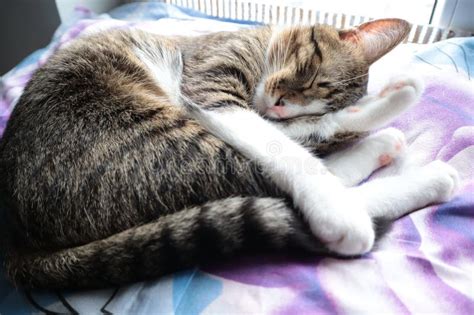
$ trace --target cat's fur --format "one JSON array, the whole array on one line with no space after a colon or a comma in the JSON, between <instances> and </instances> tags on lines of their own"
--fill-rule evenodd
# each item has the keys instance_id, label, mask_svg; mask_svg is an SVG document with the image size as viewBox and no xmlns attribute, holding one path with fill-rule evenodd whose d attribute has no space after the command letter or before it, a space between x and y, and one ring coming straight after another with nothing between
<instances>
[{"instance_id":1,"label":"cat's fur","mask_svg":"<svg viewBox=\"0 0 474 315\"><path fill-rule=\"evenodd\" d=\"M395 157L403 144L403 136L398 130L389 129L369 137L356 146L329 156L324 163L290 137L301 143L328 148L328 143L345 141L384 124L417 100L422 90L417 81L408 78L389 86L383 95L365 98L368 66L402 40L409 26L401 20L384 20L364 25L352 31L337 31L325 26L302 27L280 30L265 27L233 33L217 33L195 38L165 38L137 31L114 31L78 40L52 57L32 78L15 108L0 144L0 195L5 216L6 269L12 282L25 287L97 287L145 279L219 257L233 255L248 249L329 251L347 255L365 253L373 247L376 217L388 221L426 204L448 200L456 184L456 172L444 164L432 164L416 172L369 183L356 188L345 188L359 182L380 166L380 155ZM293 109L288 113L277 109L278 115L271 114L278 101ZM384 30L393 32L382 41L376 33ZM368 35L376 36L378 48L373 47ZM260 115L264 116L277 121L265 121ZM354 103L357 107L343 109Z\"/></svg>"}]
</instances>

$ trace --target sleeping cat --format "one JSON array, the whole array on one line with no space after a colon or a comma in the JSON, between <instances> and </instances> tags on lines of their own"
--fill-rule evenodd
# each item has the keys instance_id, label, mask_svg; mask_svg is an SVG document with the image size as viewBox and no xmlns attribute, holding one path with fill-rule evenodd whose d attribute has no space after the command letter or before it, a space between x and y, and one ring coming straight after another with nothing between
<instances>
[{"instance_id":1,"label":"sleeping cat","mask_svg":"<svg viewBox=\"0 0 474 315\"><path fill-rule=\"evenodd\" d=\"M0 144L0 195L4 212L6 267L10 280L17 285L30 288L99 287L146 279L220 257L229 257L248 250L299 250L350 255L366 254L373 246L379 223L389 222L411 211L429 204L448 200L457 186L457 171L440 161L398 176L379 179L354 187L379 167L388 163L404 149L404 135L396 129L382 130L343 150L336 151L322 160L309 151L329 151L336 143L352 140L368 131L381 127L418 100L423 88L417 80L409 77L396 79L377 95L366 96L369 66L403 40L410 28L405 21L394 19L371 21L351 30L339 31L326 26L264 27L232 33L216 33L194 38L167 38L139 31L116 30L80 39L55 54L32 78L15 108Z\"/></svg>"}]
</instances>

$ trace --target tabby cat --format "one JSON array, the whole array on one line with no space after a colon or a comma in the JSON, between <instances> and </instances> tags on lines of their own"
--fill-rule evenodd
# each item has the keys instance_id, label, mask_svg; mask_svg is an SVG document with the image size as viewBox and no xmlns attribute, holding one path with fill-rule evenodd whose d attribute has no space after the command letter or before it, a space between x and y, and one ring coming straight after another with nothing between
<instances>
[{"instance_id":1,"label":"tabby cat","mask_svg":"<svg viewBox=\"0 0 474 315\"><path fill-rule=\"evenodd\" d=\"M449 200L458 181L456 171L439 161L402 175L380 179L353 187L382 165L387 164L403 150L404 136L399 130L387 129L370 136L353 146L332 153L323 160L310 152L327 152L340 142L346 142L383 125L418 100L422 90L421 82L408 76L391 82L379 95L366 96L369 66L403 40L410 28L407 22L396 19L371 21L351 30L338 30L325 26L263 27L231 33L222 32L196 37L167 38L136 30L114 30L79 39L56 53L32 78L15 108L0 144L0 198L3 210L5 264L9 278L14 284L29 288L100 287L151 278L221 257L231 257L248 250L300 250L352 256L368 252L373 246L380 223L387 222L427 204Z\"/></svg>"}]
</instances>

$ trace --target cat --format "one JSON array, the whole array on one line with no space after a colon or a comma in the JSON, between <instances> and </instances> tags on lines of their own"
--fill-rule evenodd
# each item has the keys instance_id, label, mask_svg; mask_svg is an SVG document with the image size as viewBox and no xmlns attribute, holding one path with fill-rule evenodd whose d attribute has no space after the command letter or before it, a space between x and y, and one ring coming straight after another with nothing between
<instances>
[{"instance_id":1,"label":"cat","mask_svg":"<svg viewBox=\"0 0 474 315\"><path fill-rule=\"evenodd\" d=\"M400 154L404 146L404 134L391 127L364 138L353 146L333 152L322 159L309 151L321 152L383 126L419 99L423 85L413 77L398 78L377 95L367 96L368 67L403 40L409 31L409 23L396 19L370 21L351 30L337 30L327 26L262 27L230 33L222 32L191 38L183 37L169 38L135 30L114 30L79 39L56 53L32 77L11 116L0 144L0 197L3 210L5 265L9 279L16 285L27 288L86 288L116 285L163 275L193 265L254 250L323 252L346 256L360 255L370 251L384 226L404 214L432 203L447 201L455 191L458 179L456 171L445 163L436 161L420 169L356 186L375 170Z\"/></svg>"}]
</instances>

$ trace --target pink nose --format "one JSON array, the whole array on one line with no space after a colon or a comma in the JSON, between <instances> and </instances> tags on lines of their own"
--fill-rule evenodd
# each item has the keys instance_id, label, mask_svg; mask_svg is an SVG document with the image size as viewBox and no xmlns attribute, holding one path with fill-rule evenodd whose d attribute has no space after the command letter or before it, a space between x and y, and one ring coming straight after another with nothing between
<instances>
[{"instance_id":1,"label":"pink nose","mask_svg":"<svg viewBox=\"0 0 474 315\"><path fill-rule=\"evenodd\" d=\"M276 105L269 108L268 111L271 112L275 113L278 117L283 117L285 114L285 107L283 106Z\"/></svg>"}]
</instances>

